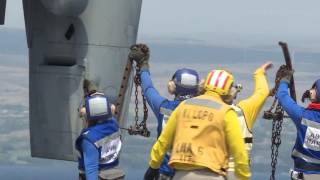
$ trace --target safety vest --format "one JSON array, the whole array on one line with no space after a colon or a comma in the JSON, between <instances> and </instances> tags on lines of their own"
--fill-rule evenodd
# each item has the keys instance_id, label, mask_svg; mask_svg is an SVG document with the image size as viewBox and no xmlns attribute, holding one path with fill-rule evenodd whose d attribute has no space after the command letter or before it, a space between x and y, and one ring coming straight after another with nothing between
<instances>
[{"instance_id":1,"label":"safety vest","mask_svg":"<svg viewBox=\"0 0 320 180\"><path fill-rule=\"evenodd\" d=\"M228 155L224 127L225 121L224 119L226 112L231 108L216 97L205 95L204 95L189 99L179 106L179 110L176 115L177 119L176 130L172 152L171 158L169 162L169 166L175 167L175 165L186 165L199 166L199 168L208 168L217 173L224 175L228 165Z\"/></svg>"},{"instance_id":2,"label":"safety vest","mask_svg":"<svg viewBox=\"0 0 320 180\"><path fill-rule=\"evenodd\" d=\"M79 171L85 171L83 153L81 146L83 138L92 143L96 147L99 152L100 156L99 163L99 170L103 170L111 168L117 166L119 162L118 160L122 144L121 139L121 132L115 119L111 119L113 120L108 120L100 124L84 129L79 136L76 141L76 148L79 153L78 159L79 165Z\"/></svg>"},{"instance_id":3,"label":"safety vest","mask_svg":"<svg viewBox=\"0 0 320 180\"><path fill-rule=\"evenodd\" d=\"M158 131L158 135L159 137L162 130L165 126L171 114L180 103L182 101L177 100L169 101L171 100L168 100L164 101L160 108L159 116Z\"/></svg>"},{"instance_id":4,"label":"safety vest","mask_svg":"<svg viewBox=\"0 0 320 180\"><path fill-rule=\"evenodd\" d=\"M319 121L320 112L307 110L303 114L303 118L301 119L300 124L296 124L297 128L297 133L298 133L296 141L294 148L292 152L292 156L294 160L294 166L296 171L302 172L306 172L310 174L320 174L320 119Z\"/></svg>"},{"instance_id":5,"label":"safety vest","mask_svg":"<svg viewBox=\"0 0 320 180\"><path fill-rule=\"evenodd\" d=\"M231 108L234 109L237 114L237 117L240 123L240 126L242 134L244 139L245 145L250 157L251 149L252 151L253 137L252 133L249 129L243 112L242 109L235 105L231 105Z\"/></svg>"},{"instance_id":6,"label":"safety vest","mask_svg":"<svg viewBox=\"0 0 320 180\"><path fill-rule=\"evenodd\" d=\"M242 109L235 105L231 105L231 108L236 112L238 120L239 120L241 131L244 139L246 150L248 151L249 159L250 159L251 152L253 143L253 137L252 133L249 129L247 125L247 121L246 120L243 112ZM235 167L234 163L234 159L231 155L229 158L229 166L228 171L235 171L234 167Z\"/></svg>"}]
</instances>

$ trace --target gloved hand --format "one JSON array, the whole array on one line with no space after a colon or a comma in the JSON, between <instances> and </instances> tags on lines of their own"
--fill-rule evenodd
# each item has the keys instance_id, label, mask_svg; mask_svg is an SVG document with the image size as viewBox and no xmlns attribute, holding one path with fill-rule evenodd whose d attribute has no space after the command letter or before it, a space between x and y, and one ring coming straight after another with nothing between
<instances>
[{"instance_id":1,"label":"gloved hand","mask_svg":"<svg viewBox=\"0 0 320 180\"><path fill-rule=\"evenodd\" d=\"M284 81L288 83L289 85L292 78L294 71L295 70L285 70L285 72L284 70L280 81Z\"/></svg>"},{"instance_id":2,"label":"gloved hand","mask_svg":"<svg viewBox=\"0 0 320 180\"><path fill-rule=\"evenodd\" d=\"M159 169L154 169L150 167L149 167L147 171L146 171L144 176L144 180L158 180L159 176Z\"/></svg>"},{"instance_id":3,"label":"gloved hand","mask_svg":"<svg viewBox=\"0 0 320 180\"><path fill-rule=\"evenodd\" d=\"M150 52L148 46L144 44L137 44L130 47L130 49L129 58L135 61L137 61L136 62L138 66L141 70L145 69L148 70L149 68L149 60Z\"/></svg>"},{"instance_id":4,"label":"gloved hand","mask_svg":"<svg viewBox=\"0 0 320 180\"><path fill-rule=\"evenodd\" d=\"M265 71L263 72L265 72L273 67L273 65L271 61L269 61L267 62L260 67L261 68Z\"/></svg>"}]
</instances>

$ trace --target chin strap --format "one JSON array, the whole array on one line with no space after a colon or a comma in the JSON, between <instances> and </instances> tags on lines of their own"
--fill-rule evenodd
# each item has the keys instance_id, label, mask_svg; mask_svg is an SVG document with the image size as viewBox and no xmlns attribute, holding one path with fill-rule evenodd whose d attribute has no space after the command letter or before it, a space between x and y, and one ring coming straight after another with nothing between
<instances>
[{"instance_id":1,"label":"chin strap","mask_svg":"<svg viewBox=\"0 0 320 180\"><path fill-rule=\"evenodd\" d=\"M195 96L193 95L176 95L175 98L175 100L183 101L187 99L193 98Z\"/></svg>"}]
</instances>

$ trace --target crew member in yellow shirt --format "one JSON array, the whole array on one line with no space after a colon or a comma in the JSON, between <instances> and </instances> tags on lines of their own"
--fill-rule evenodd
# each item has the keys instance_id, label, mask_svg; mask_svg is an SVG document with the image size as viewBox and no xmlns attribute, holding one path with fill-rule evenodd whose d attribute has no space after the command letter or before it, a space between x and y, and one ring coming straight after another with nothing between
<instances>
[{"instance_id":1,"label":"crew member in yellow shirt","mask_svg":"<svg viewBox=\"0 0 320 180\"><path fill-rule=\"evenodd\" d=\"M253 94L249 98L239 101L239 103L233 104L233 100L236 96L236 93L229 93L233 95L230 96L230 102L226 103L231 104L232 108L237 112L238 118L245 143L246 149L249 154L249 160L250 158L253 141L252 129L255 122L259 113L269 94L269 89L267 80L265 75L266 71L272 67L272 62L267 62L257 69L256 70L253 77L255 85ZM234 174L235 169L234 168L234 164L233 157L230 157L229 162L229 166L227 178L229 180L238 180Z\"/></svg>"},{"instance_id":2,"label":"crew member in yellow shirt","mask_svg":"<svg viewBox=\"0 0 320 180\"><path fill-rule=\"evenodd\" d=\"M235 173L239 179L244 180L250 179L251 173L250 174L248 154L246 150L236 112L229 105L224 102L224 98L229 97L232 89L234 89L233 84L233 75L224 70L213 70L207 76L204 87L205 93L197 97L186 100L177 107L168 120L167 125L154 145L151 152L151 159L149 163L150 166L146 172L144 178L146 180L153 180L157 179L159 167L166 152L171 149L171 156L169 165L175 169L176 173L172 180L182 179L187 180L201 179L202 180L224 180L227 174L229 153L234 157L235 167Z\"/></svg>"}]
</instances>

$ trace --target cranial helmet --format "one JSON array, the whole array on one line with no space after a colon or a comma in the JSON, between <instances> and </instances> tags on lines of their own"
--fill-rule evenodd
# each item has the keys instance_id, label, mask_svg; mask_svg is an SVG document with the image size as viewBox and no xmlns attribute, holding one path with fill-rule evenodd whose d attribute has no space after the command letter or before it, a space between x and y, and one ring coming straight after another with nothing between
<instances>
[{"instance_id":1,"label":"cranial helmet","mask_svg":"<svg viewBox=\"0 0 320 180\"><path fill-rule=\"evenodd\" d=\"M218 93L220 96L227 95L228 95L229 91L232 86L233 82L234 79L232 74L224 70L212 70L210 73L209 72L205 81L204 88L205 91L210 91Z\"/></svg>"},{"instance_id":2,"label":"cranial helmet","mask_svg":"<svg viewBox=\"0 0 320 180\"><path fill-rule=\"evenodd\" d=\"M185 68L181 69L178 69L174 74L168 84L168 89L169 93L174 94L177 96L194 95L198 93L199 77L198 73L194 70L192 69Z\"/></svg>"},{"instance_id":3,"label":"cranial helmet","mask_svg":"<svg viewBox=\"0 0 320 180\"><path fill-rule=\"evenodd\" d=\"M86 114L87 120L100 120L109 119L112 115L111 108L111 104L110 104L108 99L104 94L96 92L96 93L89 95L85 97L85 103L84 105L86 110Z\"/></svg>"},{"instance_id":4,"label":"cranial helmet","mask_svg":"<svg viewBox=\"0 0 320 180\"><path fill-rule=\"evenodd\" d=\"M319 102L320 102L320 79L316 80L312 86L313 87L311 88L316 90L316 101Z\"/></svg>"}]
</instances>

